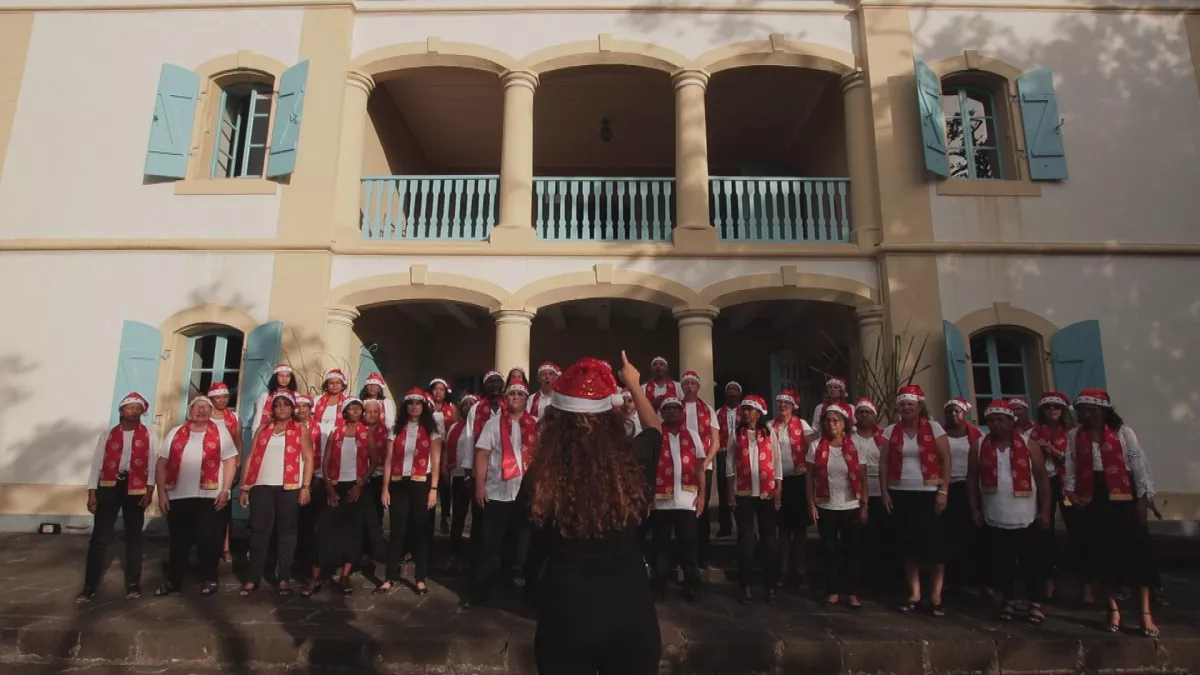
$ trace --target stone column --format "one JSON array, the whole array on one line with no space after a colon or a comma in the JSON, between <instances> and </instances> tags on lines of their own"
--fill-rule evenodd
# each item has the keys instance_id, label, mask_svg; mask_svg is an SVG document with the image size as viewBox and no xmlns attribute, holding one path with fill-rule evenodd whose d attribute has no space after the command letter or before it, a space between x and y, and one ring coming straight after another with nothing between
<instances>
[{"instance_id":1,"label":"stone column","mask_svg":"<svg viewBox=\"0 0 1200 675\"><path fill-rule=\"evenodd\" d=\"M368 117L367 106L369 97L374 87L372 77L356 71L347 73L342 109L334 213L336 239L355 240L361 237L361 185L365 129Z\"/></svg>"},{"instance_id":2,"label":"stone column","mask_svg":"<svg viewBox=\"0 0 1200 675\"><path fill-rule=\"evenodd\" d=\"M709 184L705 95L709 75L703 70L682 70L672 77L675 94L676 223L675 244L685 249L716 247L716 234L709 217Z\"/></svg>"},{"instance_id":3,"label":"stone column","mask_svg":"<svg viewBox=\"0 0 1200 675\"><path fill-rule=\"evenodd\" d=\"M325 350L322 361L323 371L333 368L347 369L348 378L357 368L357 351L358 341L353 329L354 321L361 315L356 307L344 305L328 306L325 333ZM300 367L297 362L293 366Z\"/></svg>"},{"instance_id":4,"label":"stone column","mask_svg":"<svg viewBox=\"0 0 1200 675\"><path fill-rule=\"evenodd\" d=\"M503 244L532 242L534 238L532 222L534 96L538 82L537 74L527 71L508 71L500 78L504 88L504 104L499 192L500 209L498 221L491 240Z\"/></svg>"},{"instance_id":5,"label":"stone column","mask_svg":"<svg viewBox=\"0 0 1200 675\"><path fill-rule=\"evenodd\" d=\"M876 184L874 165L874 121L872 117L871 95L866 76L862 71L856 71L843 77L841 82L844 99L844 113L847 163L850 182L850 206L852 234L862 250L870 250L880 242L880 218L877 202L878 189Z\"/></svg>"},{"instance_id":6,"label":"stone column","mask_svg":"<svg viewBox=\"0 0 1200 675\"><path fill-rule=\"evenodd\" d=\"M700 396L711 404L714 391L713 342L712 332L713 322L717 314L716 310L687 308L673 311L678 323L679 338L680 372L694 370L700 377Z\"/></svg>"},{"instance_id":7,"label":"stone column","mask_svg":"<svg viewBox=\"0 0 1200 675\"><path fill-rule=\"evenodd\" d=\"M865 360L875 365L877 360L885 357L887 352L887 345L883 340L884 307L879 304L856 308L856 314L859 332L860 348Z\"/></svg>"},{"instance_id":8,"label":"stone column","mask_svg":"<svg viewBox=\"0 0 1200 675\"><path fill-rule=\"evenodd\" d=\"M520 367L529 373L530 334L534 313L522 310L499 310L493 313L496 324L495 338L496 344L495 367L505 374L513 367Z\"/></svg>"}]
</instances>

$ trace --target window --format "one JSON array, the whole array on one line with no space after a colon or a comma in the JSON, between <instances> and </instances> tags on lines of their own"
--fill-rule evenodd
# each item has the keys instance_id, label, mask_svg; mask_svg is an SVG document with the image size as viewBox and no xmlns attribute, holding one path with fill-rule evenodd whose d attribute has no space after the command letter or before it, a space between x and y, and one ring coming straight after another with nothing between
<instances>
[{"instance_id":1,"label":"window","mask_svg":"<svg viewBox=\"0 0 1200 675\"><path fill-rule=\"evenodd\" d=\"M243 84L229 85L221 88L220 102L217 107L211 169L211 178L259 178L263 176L266 162L273 94L270 86L261 84Z\"/></svg>"},{"instance_id":2,"label":"window","mask_svg":"<svg viewBox=\"0 0 1200 675\"><path fill-rule=\"evenodd\" d=\"M998 132L998 117L993 94L985 88L964 85L956 86L943 86L942 107L945 123L951 178L970 179L1004 179L1004 169L1001 157L1001 137Z\"/></svg>"},{"instance_id":3,"label":"window","mask_svg":"<svg viewBox=\"0 0 1200 675\"><path fill-rule=\"evenodd\" d=\"M970 343L973 379L977 410L983 410L992 399L999 398L1008 398L1016 396L1030 396L1028 361L1028 351L1023 336L1011 330L989 330L972 336Z\"/></svg>"},{"instance_id":4,"label":"window","mask_svg":"<svg viewBox=\"0 0 1200 675\"><path fill-rule=\"evenodd\" d=\"M196 395L207 392L213 382L223 382L229 387L231 394L229 406L236 409L239 380L239 375L243 349L243 336L240 332L230 331L197 334L188 338L181 417L186 418L186 404Z\"/></svg>"}]
</instances>

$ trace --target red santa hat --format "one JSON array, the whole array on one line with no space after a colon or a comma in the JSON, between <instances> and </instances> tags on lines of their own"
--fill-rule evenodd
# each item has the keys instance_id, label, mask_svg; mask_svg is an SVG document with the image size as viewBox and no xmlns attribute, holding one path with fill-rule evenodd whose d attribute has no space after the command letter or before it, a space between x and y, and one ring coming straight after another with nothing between
<instances>
[{"instance_id":1,"label":"red santa hat","mask_svg":"<svg viewBox=\"0 0 1200 675\"><path fill-rule=\"evenodd\" d=\"M425 401L426 397L425 393L420 387L413 387L405 394L404 399L405 403L412 401Z\"/></svg>"},{"instance_id":2,"label":"red santa hat","mask_svg":"<svg viewBox=\"0 0 1200 675\"><path fill-rule=\"evenodd\" d=\"M289 390L285 389L281 389L276 392L272 401L272 408L273 408L275 400L283 399L291 403L294 408L296 404L296 399L294 394ZM210 389L209 396L213 395Z\"/></svg>"},{"instance_id":3,"label":"red santa hat","mask_svg":"<svg viewBox=\"0 0 1200 675\"><path fill-rule=\"evenodd\" d=\"M526 384L522 381L514 380L505 388L505 394L516 392L523 393L527 395L529 394L529 390Z\"/></svg>"},{"instance_id":4,"label":"red santa hat","mask_svg":"<svg viewBox=\"0 0 1200 675\"><path fill-rule=\"evenodd\" d=\"M343 372L339 369L331 369L324 374L323 382L327 382L331 380L339 380L344 384L348 384L348 380Z\"/></svg>"},{"instance_id":5,"label":"red santa hat","mask_svg":"<svg viewBox=\"0 0 1200 675\"><path fill-rule=\"evenodd\" d=\"M633 400L633 395L630 389L626 387L621 389L621 395L623 401Z\"/></svg>"},{"instance_id":6,"label":"red santa hat","mask_svg":"<svg viewBox=\"0 0 1200 675\"><path fill-rule=\"evenodd\" d=\"M835 385L839 387L844 391L845 391L847 387L847 383L845 379L841 377L835 376L828 376L826 383L826 386Z\"/></svg>"},{"instance_id":7,"label":"red santa hat","mask_svg":"<svg viewBox=\"0 0 1200 675\"><path fill-rule=\"evenodd\" d=\"M725 391L728 392L731 388L735 390L740 395L743 391L742 385L736 381L729 381L725 386Z\"/></svg>"},{"instance_id":8,"label":"red santa hat","mask_svg":"<svg viewBox=\"0 0 1200 675\"><path fill-rule=\"evenodd\" d=\"M447 381L441 378L435 378L430 381L428 386L431 392L437 384L442 384L446 389L448 395L452 391Z\"/></svg>"},{"instance_id":9,"label":"red santa hat","mask_svg":"<svg viewBox=\"0 0 1200 675\"><path fill-rule=\"evenodd\" d=\"M485 382L493 378L499 378L502 380L504 379L504 375L495 369L486 371L483 376L482 381Z\"/></svg>"},{"instance_id":10,"label":"red santa hat","mask_svg":"<svg viewBox=\"0 0 1200 675\"><path fill-rule=\"evenodd\" d=\"M376 372L372 372L367 378L365 384L368 385L372 385L372 384L380 386L381 388L385 386L385 382L383 378L380 374Z\"/></svg>"},{"instance_id":11,"label":"red santa hat","mask_svg":"<svg viewBox=\"0 0 1200 675\"><path fill-rule=\"evenodd\" d=\"M465 393L459 400L460 404L465 401L468 401L473 403L478 401L478 398L473 394L469 393Z\"/></svg>"},{"instance_id":12,"label":"red santa hat","mask_svg":"<svg viewBox=\"0 0 1200 675\"><path fill-rule=\"evenodd\" d=\"M293 368L289 365L284 363L280 363L275 367L273 371L273 375L281 373L293 373Z\"/></svg>"},{"instance_id":13,"label":"red santa hat","mask_svg":"<svg viewBox=\"0 0 1200 675\"><path fill-rule=\"evenodd\" d=\"M799 405L800 397L799 393L793 390L785 389L778 394L775 399L777 403L788 403L795 407Z\"/></svg>"},{"instance_id":14,"label":"red santa hat","mask_svg":"<svg viewBox=\"0 0 1200 675\"><path fill-rule=\"evenodd\" d=\"M651 361L651 366L659 362L661 362L665 366L669 365L668 361L662 356L655 356Z\"/></svg>"},{"instance_id":15,"label":"red santa hat","mask_svg":"<svg viewBox=\"0 0 1200 675\"><path fill-rule=\"evenodd\" d=\"M841 402L826 404L822 414L825 415L831 412L839 414L848 422L853 420L854 416L853 412L848 404Z\"/></svg>"},{"instance_id":16,"label":"red santa hat","mask_svg":"<svg viewBox=\"0 0 1200 675\"><path fill-rule=\"evenodd\" d=\"M993 399L986 407L984 413L985 419L993 415L1004 415L1015 419L1015 415L1009 402L1002 399Z\"/></svg>"},{"instance_id":17,"label":"red santa hat","mask_svg":"<svg viewBox=\"0 0 1200 675\"><path fill-rule=\"evenodd\" d=\"M373 406L378 407L381 409L383 408L383 402L381 399L369 398L365 400L364 399L363 404L364 410L369 407Z\"/></svg>"},{"instance_id":18,"label":"red santa hat","mask_svg":"<svg viewBox=\"0 0 1200 675\"><path fill-rule=\"evenodd\" d=\"M117 406L119 410L127 405L136 404L141 406L143 413L148 409L148 402L143 396L135 392L131 392L124 396Z\"/></svg>"},{"instance_id":19,"label":"red santa hat","mask_svg":"<svg viewBox=\"0 0 1200 675\"><path fill-rule=\"evenodd\" d=\"M431 393L423 390L422 394L425 401L430 407L436 407L436 402Z\"/></svg>"},{"instance_id":20,"label":"red santa hat","mask_svg":"<svg viewBox=\"0 0 1200 675\"><path fill-rule=\"evenodd\" d=\"M295 402L297 406L302 405L307 405L311 407L315 404L312 397L306 394L300 394L295 397Z\"/></svg>"},{"instance_id":21,"label":"red santa hat","mask_svg":"<svg viewBox=\"0 0 1200 675\"><path fill-rule=\"evenodd\" d=\"M193 409L197 405L202 403L212 405L211 401L207 396L200 394L191 399L188 404L187 410L188 414L187 416L190 421Z\"/></svg>"},{"instance_id":22,"label":"red santa hat","mask_svg":"<svg viewBox=\"0 0 1200 675\"><path fill-rule=\"evenodd\" d=\"M355 396L350 396L343 401L342 408L344 410L352 405L357 405L361 407L365 408L363 401L359 398Z\"/></svg>"},{"instance_id":23,"label":"red santa hat","mask_svg":"<svg viewBox=\"0 0 1200 675\"><path fill-rule=\"evenodd\" d=\"M539 377L542 372L549 372L557 375L561 375L562 371L555 363L547 361L540 364L537 370Z\"/></svg>"},{"instance_id":24,"label":"red santa hat","mask_svg":"<svg viewBox=\"0 0 1200 675\"><path fill-rule=\"evenodd\" d=\"M214 398L218 396L230 396L230 391L227 385L222 382L216 382L211 385L207 393L208 398Z\"/></svg>"},{"instance_id":25,"label":"red santa hat","mask_svg":"<svg viewBox=\"0 0 1200 675\"><path fill-rule=\"evenodd\" d=\"M664 408L669 405L673 405L678 406L682 409L682 404L681 400L677 397L671 396L667 396L662 399L659 405L660 409Z\"/></svg>"},{"instance_id":26,"label":"red santa hat","mask_svg":"<svg viewBox=\"0 0 1200 675\"><path fill-rule=\"evenodd\" d=\"M1109 394L1105 389L1099 388L1089 388L1081 391L1075 401L1075 406L1086 405L1091 405L1106 408L1112 408L1111 398Z\"/></svg>"},{"instance_id":27,"label":"red santa hat","mask_svg":"<svg viewBox=\"0 0 1200 675\"><path fill-rule=\"evenodd\" d=\"M1027 398L1020 396L1010 397L1008 400L1010 407L1017 407L1017 406L1025 408L1028 411L1030 407Z\"/></svg>"},{"instance_id":28,"label":"red santa hat","mask_svg":"<svg viewBox=\"0 0 1200 675\"><path fill-rule=\"evenodd\" d=\"M1051 392L1045 392L1039 401L1039 407L1050 405L1059 405L1066 409L1071 407L1069 400L1065 394L1053 391Z\"/></svg>"},{"instance_id":29,"label":"red santa hat","mask_svg":"<svg viewBox=\"0 0 1200 675\"><path fill-rule=\"evenodd\" d=\"M867 398L860 398L855 404L855 411L861 409L865 409L869 410L873 413L878 413L877 407L871 399Z\"/></svg>"},{"instance_id":30,"label":"red santa hat","mask_svg":"<svg viewBox=\"0 0 1200 675\"><path fill-rule=\"evenodd\" d=\"M920 386L910 384L901 386L896 397L896 403L910 401L919 403L925 401L925 394Z\"/></svg>"},{"instance_id":31,"label":"red santa hat","mask_svg":"<svg viewBox=\"0 0 1200 675\"><path fill-rule=\"evenodd\" d=\"M681 383L691 380L696 382L698 384L700 383L700 379L699 374L692 370L688 370L683 373L681 377Z\"/></svg>"},{"instance_id":32,"label":"red santa hat","mask_svg":"<svg viewBox=\"0 0 1200 675\"><path fill-rule=\"evenodd\" d=\"M767 406L765 401L761 396L755 395L748 395L741 403L741 407L747 407L755 409L764 415L767 414Z\"/></svg>"},{"instance_id":33,"label":"red santa hat","mask_svg":"<svg viewBox=\"0 0 1200 675\"><path fill-rule=\"evenodd\" d=\"M585 357L567 368L554 383L550 399L550 405L565 412L584 414L597 414L611 411L615 407L623 405L624 400L618 389L617 383L610 367L600 360L592 357Z\"/></svg>"},{"instance_id":34,"label":"red santa hat","mask_svg":"<svg viewBox=\"0 0 1200 675\"><path fill-rule=\"evenodd\" d=\"M946 402L944 408L957 407L961 409L965 413L970 412L973 406L965 398L959 397L953 397Z\"/></svg>"}]
</instances>

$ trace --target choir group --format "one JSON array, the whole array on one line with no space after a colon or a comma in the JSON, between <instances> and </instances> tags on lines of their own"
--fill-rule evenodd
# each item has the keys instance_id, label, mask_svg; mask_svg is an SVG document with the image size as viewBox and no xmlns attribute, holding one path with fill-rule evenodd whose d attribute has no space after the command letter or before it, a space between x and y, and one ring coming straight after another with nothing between
<instances>
[{"instance_id":1,"label":"choir group","mask_svg":"<svg viewBox=\"0 0 1200 675\"><path fill-rule=\"evenodd\" d=\"M1102 389L1083 390L1073 402L1058 392L1044 394L1033 413L1025 399L994 400L982 412L983 430L968 421L972 405L959 397L946 402L941 423L931 418L921 388L903 385L889 404L894 423L881 428L876 401L848 399L846 381L832 376L810 423L799 415L800 397L790 389L777 394L773 419L767 401L729 381L719 410L699 398L700 378L690 370L674 381L663 358L654 359L644 393L657 415L646 420L628 388L610 404L631 437L661 431L661 447L652 459L652 505L638 527L654 591L660 600L679 567L686 599L696 600L710 552L710 499L716 474L718 537L736 535L741 602L753 604L752 582L760 579L769 604L784 587L806 588L806 530L815 524L824 554L825 602L859 609L865 565L874 580L903 577L906 594L898 609L945 616L942 597L948 562L952 581L995 597L1000 618L1040 624L1054 591L1056 510L1067 526L1070 570L1082 583L1084 602L1104 601L1106 630L1120 631L1118 588L1135 588L1142 633L1156 637L1149 596L1155 573L1147 544L1146 515L1155 491L1145 453ZM348 394L345 374L331 369L316 397L298 393L291 366L280 364L256 407L257 430L244 454L228 388L220 382L188 404L188 419L158 440L141 421L148 402L132 392L119 403L120 422L98 440L87 501L95 520L80 603L95 594L118 513L124 517L126 548L124 572L128 598L140 596L143 516L156 495L171 537L166 578L154 595L175 594L182 586L195 547L201 595L216 594L221 553L227 554L231 490L240 471L237 501L249 510L250 547L241 596L256 593L271 561L279 595L291 595L293 570L308 578L298 585L306 597L330 583L341 594L354 592L353 574L386 559L385 573L373 592L382 595L401 585L402 564L410 555L415 568L411 589L425 595L437 504L450 539L447 569L457 570L469 553L471 582L463 607L485 602L495 581L510 585L516 565L523 566L526 592L533 601L547 552L521 479L538 461L539 422L554 403L572 413L570 402L596 398L558 386L559 367L547 362L538 367L535 393L522 369L484 374L481 394L465 394L454 404L444 379L411 390L396 404L386 396L383 378L372 373L359 396ZM1027 605L1018 611L1018 576ZM468 517L472 523L466 552L462 541Z\"/></svg>"}]
</instances>

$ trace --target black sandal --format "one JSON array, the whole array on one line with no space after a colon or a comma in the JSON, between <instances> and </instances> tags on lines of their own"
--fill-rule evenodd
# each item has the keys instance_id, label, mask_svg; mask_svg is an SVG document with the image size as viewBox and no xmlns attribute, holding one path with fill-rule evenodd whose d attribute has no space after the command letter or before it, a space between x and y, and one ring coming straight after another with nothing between
<instances>
[{"instance_id":1,"label":"black sandal","mask_svg":"<svg viewBox=\"0 0 1200 675\"><path fill-rule=\"evenodd\" d=\"M385 595L391 592L394 588L396 584L390 580L386 580L372 591L372 595Z\"/></svg>"},{"instance_id":2,"label":"black sandal","mask_svg":"<svg viewBox=\"0 0 1200 675\"><path fill-rule=\"evenodd\" d=\"M1110 633L1117 633L1121 630L1120 617L1120 609L1107 609L1107 623L1105 630Z\"/></svg>"},{"instance_id":3,"label":"black sandal","mask_svg":"<svg viewBox=\"0 0 1200 675\"><path fill-rule=\"evenodd\" d=\"M345 576L340 579L339 583L341 590L344 595L349 595L354 593L355 589L349 577L350 576Z\"/></svg>"},{"instance_id":4,"label":"black sandal","mask_svg":"<svg viewBox=\"0 0 1200 675\"><path fill-rule=\"evenodd\" d=\"M258 591L258 584L246 584L240 589L239 594L242 597L249 597Z\"/></svg>"},{"instance_id":5,"label":"black sandal","mask_svg":"<svg viewBox=\"0 0 1200 675\"><path fill-rule=\"evenodd\" d=\"M160 587L155 590L154 595L157 597L164 597L178 592L179 589L169 582L165 582Z\"/></svg>"},{"instance_id":6,"label":"black sandal","mask_svg":"<svg viewBox=\"0 0 1200 675\"><path fill-rule=\"evenodd\" d=\"M429 594L429 589L426 583L422 581L417 583L414 589L417 595L424 596Z\"/></svg>"},{"instance_id":7,"label":"black sandal","mask_svg":"<svg viewBox=\"0 0 1200 675\"><path fill-rule=\"evenodd\" d=\"M126 600L132 600L139 599L142 593L139 584L129 584L126 588Z\"/></svg>"},{"instance_id":8,"label":"black sandal","mask_svg":"<svg viewBox=\"0 0 1200 675\"><path fill-rule=\"evenodd\" d=\"M219 583L212 581L203 583L200 592L201 596L207 597L215 595L219 589Z\"/></svg>"},{"instance_id":9,"label":"black sandal","mask_svg":"<svg viewBox=\"0 0 1200 675\"><path fill-rule=\"evenodd\" d=\"M1144 625L1144 618L1141 629L1143 637L1151 638L1155 638L1159 637L1161 631L1157 628L1149 628ZM1142 612L1141 617L1147 617L1151 616L1151 612Z\"/></svg>"},{"instance_id":10,"label":"black sandal","mask_svg":"<svg viewBox=\"0 0 1200 675\"><path fill-rule=\"evenodd\" d=\"M277 587L277 597L290 597L293 593L290 582L281 581Z\"/></svg>"},{"instance_id":11,"label":"black sandal","mask_svg":"<svg viewBox=\"0 0 1200 675\"><path fill-rule=\"evenodd\" d=\"M301 589L300 592L301 597L308 598L320 592L322 588L321 582L316 582L308 585Z\"/></svg>"},{"instance_id":12,"label":"black sandal","mask_svg":"<svg viewBox=\"0 0 1200 675\"><path fill-rule=\"evenodd\" d=\"M1013 621L1016 610L1015 603L1006 602L999 611L998 618L1003 621Z\"/></svg>"},{"instance_id":13,"label":"black sandal","mask_svg":"<svg viewBox=\"0 0 1200 675\"><path fill-rule=\"evenodd\" d=\"M936 604L932 604L930 608L932 617L940 618L946 616L946 612L943 604L939 603Z\"/></svg>"},{"instance_id":14,"label":"black sandal","mask_svg":"<svg viewBox=\"0 0 1200 675\"><path fill-rule=\"evenodd\" d=\"M1027 622L1032 625L1041 625L1046 620L1046 616L1039 605L1033 604L1031 603L1027 611Z\"/></svg>"},{"instance_id":15,"label":"black sandal","mask_svg":"<svg viewBox=\"0 0 1200 675\"><path fill-rule=\"evenodd\" d=\"M919 601L911 600L906 600L898 605L897 610L902 613L909 613L914 612L916 608Z\"/></svg>"},{"instance_id":16,"label":"black sandal","mask_svg":"<svg viewBox=\"0 0 1200 675\"><path fill-rule=\"evenodd\" d=\"M75 600L76 604L87 604L94 598L95 590L90 588L85 588L77 595Z\"/></svg>"}]
</instances>

